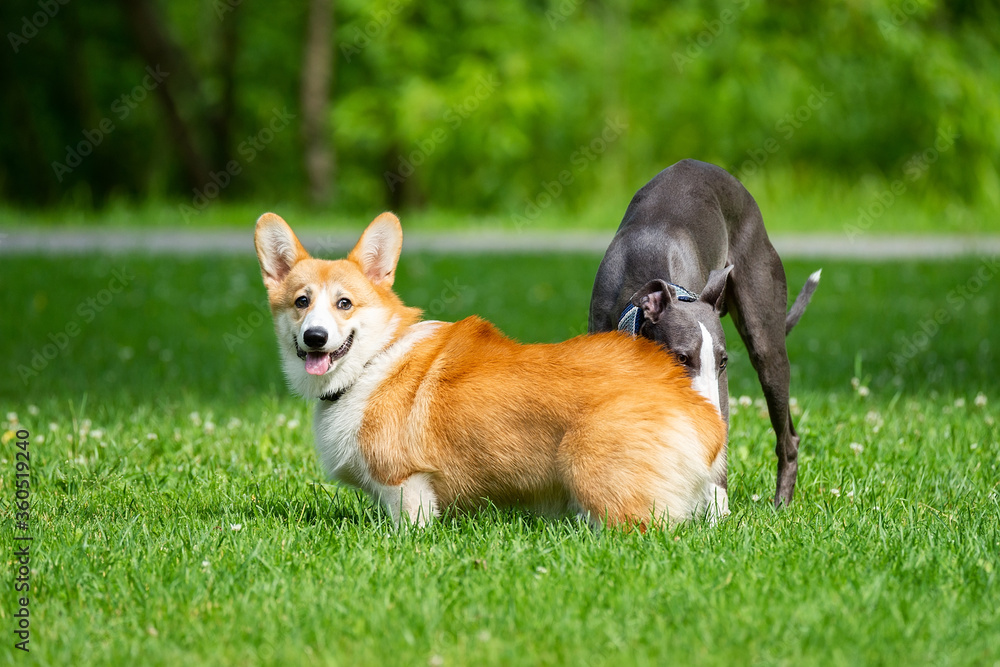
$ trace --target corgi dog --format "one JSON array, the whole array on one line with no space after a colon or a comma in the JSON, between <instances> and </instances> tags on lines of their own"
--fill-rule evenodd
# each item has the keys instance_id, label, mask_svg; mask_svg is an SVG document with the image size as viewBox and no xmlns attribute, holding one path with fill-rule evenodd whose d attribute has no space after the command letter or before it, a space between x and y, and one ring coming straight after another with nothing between
<instances>
[{"instance_id":1,"label":"corgi dog","mask_svg":"<svg viewBox=\"0 0 1000 667\"><path fill-rule=\"evenodd\" d=\"M711 483L725 467L726 426L717 406L695 391L685 369L653 342L616 332L581 336L559 344L518 344L477 316L452 323L421 320L421 310L405 306L392 289L403 240L398 217L388 212L375 217L345 260L312 259L283 219L267 212L256 223L255 246L273 317L285 377L294 393L317 400L314 426L318 455L330 478L365 491L387 508L393 520L422 525L450 508L471 511L489 501L498 507L520 506L551 516L578 515L592 524L644 529L704 516L714 519L728 512L725 492Z\"/></svg>"}]
</instances>

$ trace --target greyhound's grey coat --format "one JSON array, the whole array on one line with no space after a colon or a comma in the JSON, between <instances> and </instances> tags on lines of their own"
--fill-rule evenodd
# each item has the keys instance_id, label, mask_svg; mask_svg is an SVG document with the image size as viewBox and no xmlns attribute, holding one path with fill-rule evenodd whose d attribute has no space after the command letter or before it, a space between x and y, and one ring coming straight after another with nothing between
<instances>
[{"instance_id":1,"label":"greyhound's grey coat","mask_svg":"<svg viewBox=\"0 0 1000 667\"><path fill-rule=\"evenodd\" d=\"M685 363L691 356L687 349L700 343L699 326L708 331L722 348L715 351L722 414L728 424L729 411L724 338L719 318L728 312L747 348L752 365L758 374L777 439L778 464L775 505L792 501L797 472L798 436L792 423L789 407L790 370L784 338L803 313L819 279L819 272L813 273L788 314L786 281L783 266L767 235L759 208L751 195L736 178L717 166L694 160L683 160L662 171L635 194L597 272L590 306L589 331L595 332L616 330L622 312L630 302L642 310L644 318L639 334L661 343ZM695 304L678 301L672 282L702 296ZM726 489L725 478L718 483Z\"/></svg>"}]
</instances>

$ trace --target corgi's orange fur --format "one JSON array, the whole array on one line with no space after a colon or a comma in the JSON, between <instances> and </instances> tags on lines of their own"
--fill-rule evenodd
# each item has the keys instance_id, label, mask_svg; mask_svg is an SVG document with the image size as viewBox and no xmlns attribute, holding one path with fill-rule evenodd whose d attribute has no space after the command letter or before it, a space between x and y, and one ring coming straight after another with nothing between
<instances>
[{"instance_id":1,"label":"corgi's orange fur","mask_svg":"<svg viewBox=\"0 0 1000 667\"><path fill-rule=\"evenodd\" d=\"M374 219L346 260L328 261L311 258L283 219L268 212L257 221L255 244L274 320L285 373L294 392L319 400L314 425L320 459L332 478L362 489L385 504L397 522L404 516L418 525L449 508L472 509L487 500L499 506L524 506L550 515L579 514L593 523L644 527L708 514L712 518L727 510L712 481L724 464L725 425L716 408L693 390L684 369L652 342L615 333L578 337L563 343L523 345L503 336L490 324L474 316L455 323L420 321L420 310L406 307L391 289L403 238L398 218L387 212Z\"/></svg>"}]
</instances>

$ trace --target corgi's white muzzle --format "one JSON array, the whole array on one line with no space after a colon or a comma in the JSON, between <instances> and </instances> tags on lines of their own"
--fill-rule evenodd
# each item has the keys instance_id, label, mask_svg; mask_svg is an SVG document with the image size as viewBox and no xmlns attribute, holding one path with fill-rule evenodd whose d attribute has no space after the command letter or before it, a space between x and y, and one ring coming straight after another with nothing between
<instances>
[{"instance_id":1,"label":"corgi's white muzzle","mask_svg":"<svg viewBox=\"0 0 1000 667\"><path fill-rule=\"evenodd\" d=\"M302 342L301 346L297 336L294 339L296 354L300 359L304 359L306 372L312 375L320 376L330 371L334 363L345 356L349 352L354 340L355 333L353 330L341 345L332 351L328 350L329 336L325 328L318 327L311 327L302 334Z\"/></svg>"}]
</instances>

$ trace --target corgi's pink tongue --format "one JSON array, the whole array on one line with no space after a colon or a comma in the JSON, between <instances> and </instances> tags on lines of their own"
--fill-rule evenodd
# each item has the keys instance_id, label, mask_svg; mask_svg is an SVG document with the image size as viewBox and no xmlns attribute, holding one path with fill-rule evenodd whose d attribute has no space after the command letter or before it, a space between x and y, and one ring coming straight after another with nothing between
<instances>
[{"instance_id":1,"label":"corgi's pink tongue","mask_svg":"<svg viewBox=\"0 0 1000 667\"><path fill-rule=\"evenodd\" d=\"M323 375L330 369L330 354L325 352L308 352L305 361L305 369L309 374L318 375Z\"/></svg>"}]
</instances>

